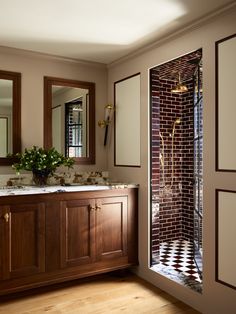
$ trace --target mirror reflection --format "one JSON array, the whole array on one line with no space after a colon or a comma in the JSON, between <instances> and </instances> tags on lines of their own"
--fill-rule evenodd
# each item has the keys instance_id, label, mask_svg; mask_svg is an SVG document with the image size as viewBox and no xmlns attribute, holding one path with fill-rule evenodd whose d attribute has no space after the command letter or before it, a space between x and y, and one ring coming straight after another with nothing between
<instances>
[{"instance_id":1,"label":"mirror reflection","mask_svg":"<svg viewBox=\"0 0 236 314\"><path fill-rule=\"evenodd\" d=\"M88 89L60 86L52 86L52 146L56 148L61 153L68 157L88 157L89 153L88 149L89 143L89 122L88 118L89 110L89 98Z\"/></svg>"},{"instance_id":2,"label":"mirror reflection","mask_svg":"<svg viewBox=\"0 0 236 314\"><path fill-rule=\"evenodd\" d=\"M79 164L91 164L95 163L95 84L90 82L86 82L50 77L44 77L44 144L45 148L55 147L56 150L65 156L75 158L75 162Z\"/></svg>"},{"instance_id":3,"label":"mirror reflection","mask_svg":"<svg viewBox=\"0 0 236 314\"><path fill-rule=\"evenodd\" d=\"M0 157L6 157L8 153L12 153L12 120L13 92L13 84L12 80L0 79Z\"/></svg>"},{"instance_id":4,"label":"mirror reflection","mask_svg":"<svg viewBox=\"0 0 236 314\"><path fill-rule=\"evenodd\" d=\"M2 70L0 70L0 165L12 165L12 157L9 157L8 154L16 154L17 152L21 152L21 75L20 73Z\"/></svg>"}]
</instances>

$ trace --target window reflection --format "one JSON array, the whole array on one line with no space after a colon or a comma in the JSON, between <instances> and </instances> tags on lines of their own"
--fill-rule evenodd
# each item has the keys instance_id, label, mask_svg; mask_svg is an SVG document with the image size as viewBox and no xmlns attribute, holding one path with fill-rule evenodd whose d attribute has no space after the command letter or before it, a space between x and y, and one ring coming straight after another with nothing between
<instances>
[{"instance_id":1,"label":"window reflection","mask_svg":"<svg viewBox=\"0 0 236 314\"><path fill-rule=\"evenodd\" d=\"M65 104L66 120L66 139L65 152L66 156L73 157L86 157L87 138L86 133L87 135L86 120L86 114L83 112L87 110L83 107L83 103L82 99L78 99L70 103Z\"/></svg>"},{"instance_id":2,"label":"window reflection","mask_svg":"<svg viewBox=\"0 0 236 314\"><path fill-rule=\"evenodd\" d=\"M0 79L0 157L6 157L8 153L12 153L12 121L13 93L13 82L12 80Z\"/></svg>"},{"instance_id":3,"label":"window reflection","mask_svg":"<svg viewBox=\"0 0 236 314\"><path fill-rule=\"evenodd\" d=\"M89 102L88 104L89 97L87 89L78 88L61 86L52 86L52 132L53 146L61 153L69 157L88 157L88 147L89 129L88 123Z\"/></svg>"}]
</instances>

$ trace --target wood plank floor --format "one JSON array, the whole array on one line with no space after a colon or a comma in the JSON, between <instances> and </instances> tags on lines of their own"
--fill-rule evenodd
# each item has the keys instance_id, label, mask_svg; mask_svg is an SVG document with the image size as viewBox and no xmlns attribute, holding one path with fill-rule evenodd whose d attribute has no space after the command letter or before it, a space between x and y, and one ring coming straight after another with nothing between
<instances>
[{"instance_id":1,"label":"wood plank floor","mask_svg":"<svg viewBox=\"0 0 236 314\"><path fill-rule=\"evenodd\" d=\"M84 314L91 313L95 314L114 313L129 313L172 314L200 314L198 312L164 292L132 274L128 273L118 276L114 274L105 275L73 282L39 289L26 293L21 293L14 296L0 297L0 314L39 314L43 313L58 314L65 313L72 314Z\"/></svg>"}]
</instances>

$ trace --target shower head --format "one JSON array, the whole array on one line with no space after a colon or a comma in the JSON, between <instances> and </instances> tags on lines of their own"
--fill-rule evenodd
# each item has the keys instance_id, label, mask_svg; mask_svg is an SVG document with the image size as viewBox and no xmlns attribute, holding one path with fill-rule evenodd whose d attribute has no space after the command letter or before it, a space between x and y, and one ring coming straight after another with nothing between
<instances>
[{"instance_id":1,"label":"shower head","mask_svg":"<svg viewBox=\"0 0 236 314\"><path fill-rule=\"evenodd\" d=\"M178 74L178 81L177 85L170 91L173 93L181 94L187 92L188 90L187 86L182 83L180 77L180 71Z\"/></svg>"},{"instance_id":2,"label":"shower head","mask_svg":"<svg viewBox=\"0 0 236 314\"><path fill-rule=\"evenodd\" d=\"M179 94L187 92L188 90L187 86L182 83L178 83L171 91L173 93Z\"/></svg>"},{"instance_id":3,"label":"shower head","mask_svg":"<svg viewBox=\"0 0 236 314\"><path fill-rule=\"evenodd\" d=\"M180 118L176 118L176 121L175 119L174 124L180 124L181 123L181 119Z\"/></svg>"},{"instance_id":4,"label":"shower head","mask_svg":"<svg viewBox=\"0 0 236 314\"><path fill-rule=\"evenodd\" d=\"M172 129L169 133L170 137L173 137L175 132L175 128L176 124L180 124L181 122L181 118L176 118L172 125Z\"/></svg>"}]
</instances>

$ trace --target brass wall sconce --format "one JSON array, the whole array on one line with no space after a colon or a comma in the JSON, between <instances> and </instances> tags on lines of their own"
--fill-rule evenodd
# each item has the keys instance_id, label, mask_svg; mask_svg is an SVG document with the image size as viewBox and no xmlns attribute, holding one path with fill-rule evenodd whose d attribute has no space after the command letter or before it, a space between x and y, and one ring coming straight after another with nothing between
<instances>
[{"instance_id":1,"label":"brass wall sconce","mask_svg":"<svg viewBox=\"0 0 236 314\"><path fill-rule=\"evenodd\" d=\"M104 146L106 146L108 131L109 124L111 123L113 115L114 110L114 106L111 104L109 104L105 106L105 116L104 120L99 120L98 122L98 126L102 128L105 128L104 142Z\"/></svg>"}]
</instances>

